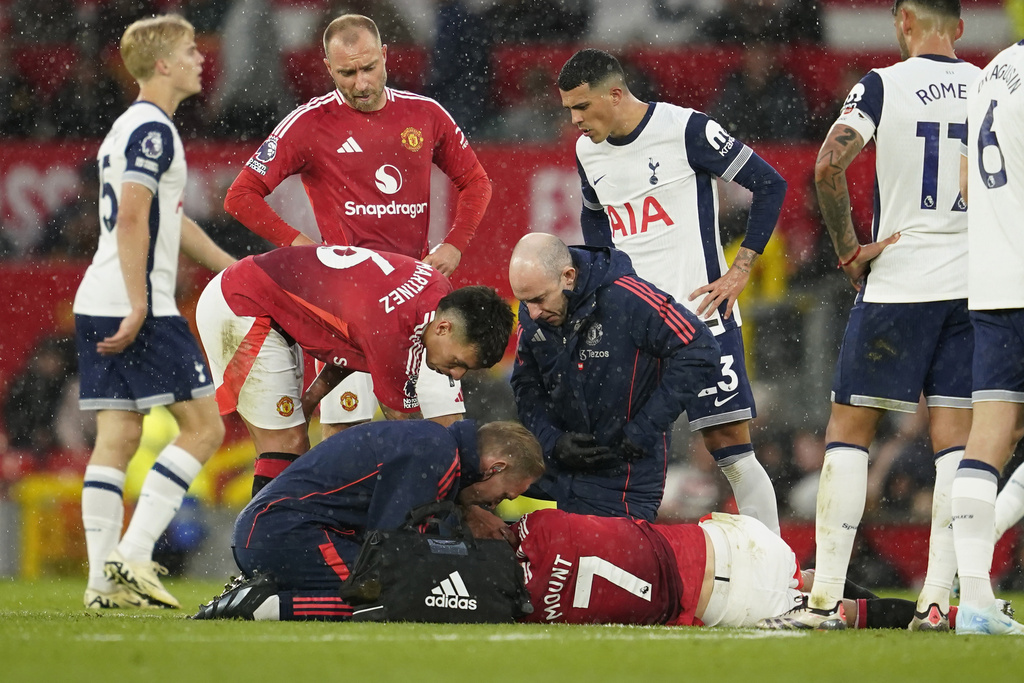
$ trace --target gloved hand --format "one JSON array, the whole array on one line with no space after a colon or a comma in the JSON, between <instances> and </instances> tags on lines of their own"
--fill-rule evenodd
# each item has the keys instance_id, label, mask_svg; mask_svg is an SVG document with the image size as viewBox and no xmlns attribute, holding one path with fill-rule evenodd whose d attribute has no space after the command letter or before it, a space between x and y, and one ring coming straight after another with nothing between
<instances>
[{"instance_id":1,"label":"gloved hand","mask_svg":"<svg viewBox=\"0 0 1024 683\"><path fill-rule=\"evenodd\" d=\"M628 437L624 436L618 450L622 460L631 463L645 457L646 453L642 448L634 444Z\"/></svg>"},{"instance_id":2,"label":"gloved hand","mask_svg":"<svg viewBox=\"0 0 1024 683\"><path fill-rule=\"evenodd\" d=\"M596 440L593 435L580 433L566 432L557 440L551 456L565 469L584 472L590 472L610 467L619 462L619 458L612 451L609 447L596 445Z\"/></svg>"}]
</instances>

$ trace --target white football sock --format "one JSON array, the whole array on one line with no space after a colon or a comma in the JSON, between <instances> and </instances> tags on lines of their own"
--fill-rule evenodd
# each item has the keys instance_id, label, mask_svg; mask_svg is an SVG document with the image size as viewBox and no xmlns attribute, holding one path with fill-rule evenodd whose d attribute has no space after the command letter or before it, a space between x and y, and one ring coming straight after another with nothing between
<instances>
[{"instance_id":1,"label":"white football sock","mask_svg":"<svg viewBox=\"0 0 1024 683\"><path fill-rule=\"evenodd\" d=\"M868 450L848 444L830 443L826 449L817 497L816 514L816 552L815 575L809 606L818 609L832 609L843 596L847 573L858 527L862 518L866 502L868 463Z\"/></svg>"},{"instance_id":2,"label":"white football sock","mask_svg":"<svg viewBox=\"0 0 1024 683\"><path fill-rule=\"evenodd\" d=\"M118 548L127 560L135 562L151 562L154 546L177 512L188 487L202 468L202 464L184 450L174 445L168 445L160 454L144 481L136 507L127 530Z\"/></svg>"},{"instance_id":3,"label":"white football sock","mask_svg":"<svg viewBox=\"0 0 1024 683\"><path fill-rule=\"evenodd\" d=\"M998 541L1007 530L1018 522L1024 515L1024 464L1016 469L997 496L995 506L995 540Z\"/></svg>"},{"instance_id":4,"label":"white football sock","mask_svg":"<svg viewBox=\"0 0 1024 683\"><path fill-rule=\"evenodd\" d=\"M943 612L948 612L950 594L957 567L952 528L952 483L964 452L963 447L945 450L936 456L935 463L936 475L933 496L928 566L923 586L917 604L917 611L925 611L930 604L936 603Z\"/></svg>"},{"instance_id":5,"label":"white football sock","mask_svg":"<svg viewBox=\"0 0 1024 683\"><path fill-rule=\"evenodd\" d=\"M740 514L756 518L776 534L780 536L780 531L777 502L774 487L766 471L751 449L728 464L718 463L731 485Z\"/></svg>"},{"instance_id":6,"label":"white football sock","mask_svg":"<svg viewBox=\"0 0 1024 683\"><path fill-rule=\"evenodd\" d=\"M85 470L81 502L83 526L85 531L88 561L88 588L106 593L114 592L115 584L104 577L104 564L108 555L117 547L123 525L124 512L123 493L125 473L116 468L104 466L88 465Z\"/></svg>"},{"instance_id":7,"label":"white football sock","mask_svg":"<svg viewBox=\"0 0 1024 683\"><path fill-rule=\"evenodd\" d=\"M999 476L988 465L963 467L969 463L982 464L975 460L964 460L957 472L952 485L952 512L954 536L960 583L961 603L983 610L995 602L995 598L991 583L990 573L994 549L994 512Z\"/></svg>"}]
</instances>

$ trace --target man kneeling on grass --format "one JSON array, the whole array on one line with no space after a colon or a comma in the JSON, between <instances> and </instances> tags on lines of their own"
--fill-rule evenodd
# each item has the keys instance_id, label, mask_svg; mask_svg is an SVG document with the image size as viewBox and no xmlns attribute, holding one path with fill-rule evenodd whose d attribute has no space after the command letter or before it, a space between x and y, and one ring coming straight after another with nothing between
<instances>
[{"instance_id":1,"label":"man kneeling on grass","mask_svg":"<svg viewBox=\"0 0 1024 683\"><path fill-rule=\"evenodd\" d=\"M349 575L368 531L398 529L411 509L436 501L458 501L473 536L513 539L511 532L499 518L483 509L520 495L545 471L540 445L527 429L515 422L493 422L481 425L469 419L445 427L429 420L377 422L356 426L327 439L296 460L257 494L236 519L232 551L243 576L228 586L222 595L201 607L196 619L232 618L266 620L348 620L353 609L338 596L341 584Z\"/></svg>"}]
</instances>

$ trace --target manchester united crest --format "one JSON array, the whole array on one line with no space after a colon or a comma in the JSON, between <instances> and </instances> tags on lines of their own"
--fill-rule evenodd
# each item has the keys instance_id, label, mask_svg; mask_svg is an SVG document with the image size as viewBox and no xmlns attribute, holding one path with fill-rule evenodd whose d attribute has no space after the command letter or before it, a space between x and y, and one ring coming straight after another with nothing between
<instances>
[{"instance_id":1,"label":"manchester united crest","mask_svg":"<svg viewBox=\"0 0 1024 683\"><path fill-rule=\"evenodd\" d=\"M289 417L294 413L295 405L294 401L291 397L285 396L277 401L276 408L279 414L284 417Z\"/></svg>"},{"instance_id":2,"label":"manchester united crest","mask_svg":"<svg viewBox=\"0 0 1024 683\"><path fill-rule=\"evenodd\" d=\"M419 151L422 147L424 142L423 134L415 128L409 127L402 132L401 137L402 145L410 151L415 152Z\"/></svg>"},{"instance_id":3,"label":"manchester united crest","mask_svg":"<svg viewBox=\"0 0 1024 683\"><path fill-rule=\"evenodd\" d=\"M359 400L357 395L350 391L346 391L340 398L340 404L343 409L349 412L353 411L359 406Z\"/></svg>"}]
</instances>

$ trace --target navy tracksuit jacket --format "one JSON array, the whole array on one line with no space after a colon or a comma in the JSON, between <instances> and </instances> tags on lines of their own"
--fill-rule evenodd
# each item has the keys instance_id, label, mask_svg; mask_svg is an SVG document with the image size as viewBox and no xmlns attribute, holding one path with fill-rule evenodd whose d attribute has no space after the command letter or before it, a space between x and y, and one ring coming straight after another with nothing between
<instances>
[{"instance_id":1,"label":"navy tracksuit jacket","mask_svg":"<svg viewBox=\"0 0 1024 683\"><path fill-rule=\"evenodd\" d=\"M481 480L475 421L465 419L447 428L429 420L409 421L381 421L353 427L327 439L296 460L256 495L239 515L235 523L232 544L239 567L248 574L257 571L271 571L283 588L336 588L356 558L368 530L399 528L412 508L435 501L454 500L459 490Z\"/></svg>"},{"instance_id":2,"label":"navy tracksuit jacket","mask_svg":"<svg viewBox=\"0 0 1024 683\"><path fill-rule=\"evenodd\" d=\"M520 305L517 353L511 382L520 419L543 446L548 471L534 488L557 501L559 509L586 514L634 517L654 521L663 493L672 424L696 395L707 384L721 354L717 343L705 324L667 294L637 276L626 253L604 247L570 247L578 275L574 291L566 291L569 301L566 321L559 329L530 318L525 305ZM617 448L625 436L645 452L644 458L592 473L575 473L563 469L550 457L557 438L568 431L595 435L598 444Z\"/></svg>"}]
</instances>

